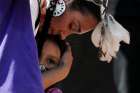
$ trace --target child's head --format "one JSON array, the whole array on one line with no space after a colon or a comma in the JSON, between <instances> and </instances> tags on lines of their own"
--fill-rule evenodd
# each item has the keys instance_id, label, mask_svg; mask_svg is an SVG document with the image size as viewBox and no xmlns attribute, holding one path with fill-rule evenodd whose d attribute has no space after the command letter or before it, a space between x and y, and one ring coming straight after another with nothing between
<instances>
[{"instance_id":1,"label":"child's head","mask_svg":"<svg viewBox=\"0 0 140 93\"><path fill-rule=\"evenodd\" d=\"M44 65L44 70L49 70L53 68L54 68L59 65L61 56L65 50L66 44L65 46L65 42L60 39L59 36L49 35L45 38L47 39L45 41L42 45L42 49L40 49L40 53L39 57L40 61L40 65L42 66L42 70Z\"/></svg>"}]
</instances>

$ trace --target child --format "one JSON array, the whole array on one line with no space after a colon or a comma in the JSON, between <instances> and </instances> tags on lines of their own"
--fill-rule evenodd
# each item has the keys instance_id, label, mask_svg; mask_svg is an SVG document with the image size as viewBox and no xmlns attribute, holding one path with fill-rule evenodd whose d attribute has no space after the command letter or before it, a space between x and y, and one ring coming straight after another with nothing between
<instances>
[{"instance_id":1,"label":"child","mask_svg":"<svg viewBox=\"0 0 140 93\"><path fill-rule=\"evenodd\" d=\"M73 58L72 56L71 49L68 43L67 45L64 43L64 41L60 40L58 36L47 36L45 42L44 42L42 47L39 51L40 67L40 69L42 73L42 77L43 81L44 89L46 89L52 85L64 79L68 74L70 70L72 63ZM67 46L67 48L65 47Z\"/></svg>"}]
</instances>

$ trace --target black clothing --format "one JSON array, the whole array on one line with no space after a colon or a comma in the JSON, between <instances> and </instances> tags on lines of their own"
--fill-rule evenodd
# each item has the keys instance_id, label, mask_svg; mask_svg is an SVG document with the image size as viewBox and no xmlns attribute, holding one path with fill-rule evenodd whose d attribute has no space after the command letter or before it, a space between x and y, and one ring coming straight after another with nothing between
<instances>
[{"instance_id":1,"label":"black clothing","mask_svg":"<svg viewBox=\"0 0 140 93\"><path fill-rule=\"evenodd\" d=\"M74 35L73 35L68 38L68 41L70 41L70 45L71 43L74 58L74 62L73 63L72 68L68 76L65 80L61 81L61 86L63 93L117 93L113 78L113 63L109 64L105 62L100 62L98 56L98 49L93 46L90 40L90 36L91 32L88 33L80 36Z\"/></svg>"}]
</instances>

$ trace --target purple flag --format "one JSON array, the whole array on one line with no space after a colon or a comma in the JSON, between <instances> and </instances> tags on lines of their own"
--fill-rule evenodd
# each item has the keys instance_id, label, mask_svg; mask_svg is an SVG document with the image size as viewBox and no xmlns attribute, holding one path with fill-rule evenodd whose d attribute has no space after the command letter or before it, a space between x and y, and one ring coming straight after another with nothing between
<instances>
[{"instance_id":1,"label":"purple flag","mask_svg":"<svg viewBox=\"0 0 140 93\"><path fill-rule=\"evenodd\" d=\"M38 60L37 49L33 33L31 18L29 2L29 0L0 0L0 93L43 93L43 89L41 81L41 74L39 70L38 64Z\"/></svg>"}]
</instances>

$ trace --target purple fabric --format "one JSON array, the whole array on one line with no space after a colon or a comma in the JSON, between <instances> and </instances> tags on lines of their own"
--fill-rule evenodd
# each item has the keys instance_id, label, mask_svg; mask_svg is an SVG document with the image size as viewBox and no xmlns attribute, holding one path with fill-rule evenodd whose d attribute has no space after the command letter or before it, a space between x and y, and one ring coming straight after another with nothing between
<instances>
[{"instance_id":1,"label":"purple fabric","mask_svg":"<svg viewBox=\"0 0 140 93\"><path fill-rule=\"evenodd\" d=\"M51 88L46 92L49 93L63 93L61 89L54 87L56 88Z\"/></svg>"},{"instance_id":2,"label":"purple fabric","mask_svg":"<svg viewBox=\"0 0 140 93\"><path fill-rule=\"evenodd\" d=\"M31 21L31 16L30 11L29 0L0 0L0 93L43 93L43 88L41 82L41 74L38 65L38 61L37 48L35 43L35 39L34 39L32 26Z\"/></svg>"}]
</instances>

